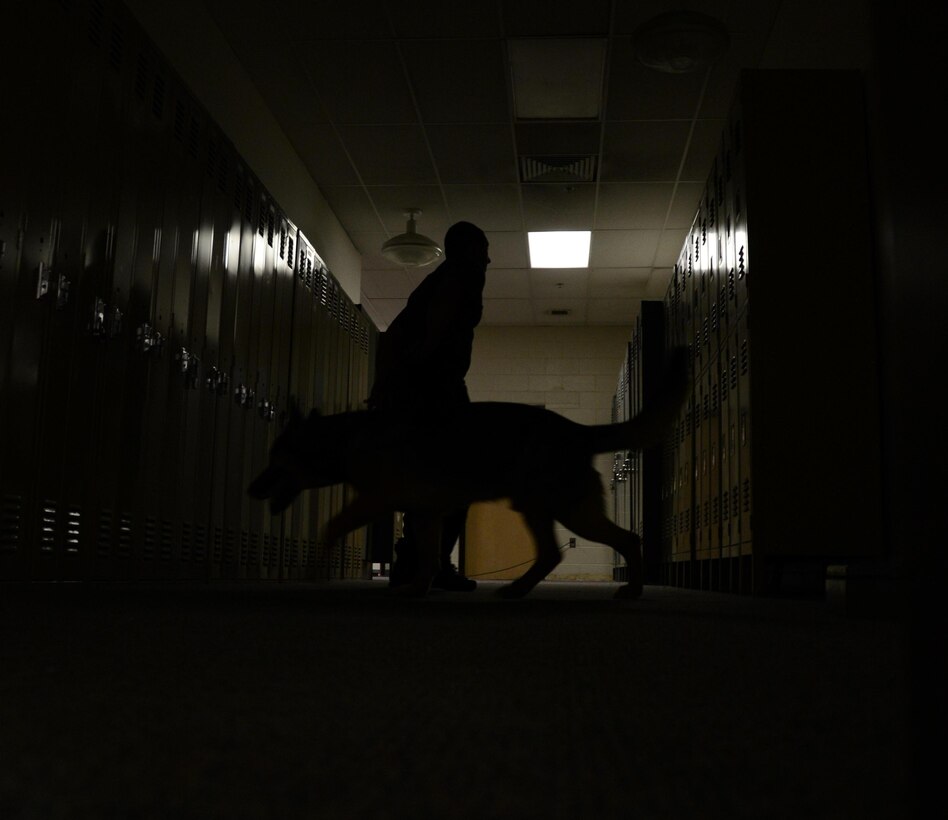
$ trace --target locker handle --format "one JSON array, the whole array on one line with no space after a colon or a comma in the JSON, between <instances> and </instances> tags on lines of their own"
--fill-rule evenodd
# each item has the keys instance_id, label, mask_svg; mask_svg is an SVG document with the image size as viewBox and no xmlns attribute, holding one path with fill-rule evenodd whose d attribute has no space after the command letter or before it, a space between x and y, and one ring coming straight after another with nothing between
<instances>
[{"instance_id":1,"label":"locker handle","mask_svg":"<svg viewBox=\"0 0 948 820\"><path fill-rule=\"evenodd\" d=\"M40 262L37 269L37 277L36 298L40 299L47 295L52 274L52 270L45 263Z\"/></svg>"}]
</instances>

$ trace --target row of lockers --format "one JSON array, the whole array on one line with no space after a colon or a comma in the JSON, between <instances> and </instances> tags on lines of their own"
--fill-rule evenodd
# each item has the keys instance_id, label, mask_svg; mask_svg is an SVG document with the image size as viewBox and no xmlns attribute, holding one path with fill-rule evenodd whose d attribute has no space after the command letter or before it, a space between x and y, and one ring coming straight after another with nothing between
<instances>
[{"instance_id":1,"label":"row of lockers","mask_svg":"<svg viewBox=\"0 0 948 820\"><path fill-rule=\"evenodd\" d=\"M339 548L317 542L318 527L344 502L341 486L309 494L279 519L246 496L246 486L263 465L292 397L302 408L333 412L357 408L367 395L376 331L342 290L317 253L118 3L17 4L23 36L9 36L3 75L32 71L31 84L13 83L4 103L11 141L3 150L0 213L0 391L3 435L0 439L0 577L49 579L364 576L366 564L364 530ZM45 32L44 52L57 59L33 60L36 32Z\"/></svg>"},{"instance_id":2,"label":"row of lockers","mask_svg":"<svg viewBox=\"0 0 948 820\"><path fill-rule=\"evenodd\" d=\"M882 551L880 441L875 313L862 81L857 72L804 72L744 71L717 155L665 297L665 347L688 345L693 352L694 390L664 451L662 474L662 552L666 581L711 584L723 589L759 591L775 577L775 569L797 560L815 563L879 556Z\"/></svg>"}]
</instances>

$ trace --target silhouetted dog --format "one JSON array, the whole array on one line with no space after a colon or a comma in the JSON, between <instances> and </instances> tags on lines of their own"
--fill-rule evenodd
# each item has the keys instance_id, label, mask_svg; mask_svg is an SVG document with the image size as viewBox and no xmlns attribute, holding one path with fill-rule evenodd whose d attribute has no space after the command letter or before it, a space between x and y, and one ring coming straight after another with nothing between
<instances>
[{"instance_id":1,"label":"silhouetted dog","mask_svg":"<svg viewBox=\"0 0 948 820\"><path fill-rule=\"evenodd\" d=\"M420 557L418 573L410 584L395 589L408 594L425 595L439 566L440 521L443 515L477 501L510 498L513 508L521 512L536 542L537 559L524 575L501 589L509 598L525 595L562 560L554 538L554 520L581 537L613 547L628 563L629 582L618 593L626 597L638 597L642 590L642 560L639 536L617 526L605 515L602 480L592 465L592 455L628 448L639 449L659 443L670 424L674 422L691 384L686 350L675 350L657 400L630 421L586 427L545 409L521 404L490 402L468 404L444 413L426 415L374 410L321 416L314 410L306 420L293 408L289 422L271 447L270 464L247 488L253 498L269 499L273 515L285 510L302 490L347 482L357 491L355 499L327 523L323 537L330 543L383 514L398 510L413 512L418 525Z\"/></svg>"}]
</instances>

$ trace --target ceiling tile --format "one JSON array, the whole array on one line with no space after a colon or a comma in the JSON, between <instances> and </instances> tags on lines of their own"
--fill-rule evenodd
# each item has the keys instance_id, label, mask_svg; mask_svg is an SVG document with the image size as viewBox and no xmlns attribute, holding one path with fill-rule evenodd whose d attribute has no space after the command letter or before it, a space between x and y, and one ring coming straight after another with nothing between
<instances>
[{"instance_id":1,"label":"ceiling tile","mask_svg":"<svg viewBox=\"0 0 948 820\"><path fill-rule=\"evenodd\" d=\"M522 231L505 232L485 231L489 242L489 254L492 261L492 266L498 268L528 268L527 238Z\"/></svg>"},{"instance_id":2,"label":"ceiling tile","mask_svg":"<svg viewBox=\"0 0 948 820\"><path fill-rule=\"evenodd\" d=\"M530 274L530 285L532 296L536 298L557 299L567 299L584 298L588 295L588 269L531 269Z\"/></svg>"},{"instance_id":3,"label":"ceiling tile","mask_svg":"<svg viewBox=\"0 0 948 820\"><path fill-rule=\"evenodd\" d=\"M495 0L467 0L463 3L448 3L443 0L414 0L410 2L387 0L387 6L392 24L398 37L407 39L420 38L452 38L499 37L501 33L498 6Z\"/></svg>"},{"instance_id":4,"label":"ceiling tile","mask_svg":"<svg viewBox=\"0 0 948 820\"><path fill-rule=\"evenodd\" d=\"M317 2L310 0L279 0L286 13L285 19L293 22L287 27L286 36L289 42L307 41L316 38L323 40L332 39L374 39L391 37L392 31L382 0L347 0L343 3ZM258 2L256 16L261 18L260 7Z\"/></svg>"},{"instance_id":5,"label":"ceiling tile","mask_svg":"<svg viewBox=\"0 0 948 820\"><path fill-rule=\"evenodd\" d=\"M687 238L688 232L687 228L678 230L667 230L662 232L655 258L654 267L673 267L677 264L681 250Z\"/></svg>"},{"instance_id":6,"label":"ceiling tile","mask_svg":"<svg viewBox=\"0 0 948 820\"><path fill-rule=\"evenodd\" d=\"M534 324L533 303L528 299L484 299L481 325L530 325Z\"/></svg>"},{"instance_id":7,"label":"ceiling tile","mask_svg":"<svg viewBox=\"0 0 948 820\"><path fill-rule=\"evenodd\" d=\"M330 118L337 123L397 123L416 122L417 115L394 41L345 40L341 41L325 41L320 44L319 60L304 62L304 67Z\"/></svg>"},{"instance_id":8,"label":"ceiling tile","mask_svg":"<svg viewBox=\"0 0 948 820\"><path fill-rule=\"evenodd\" d=\"M416 231L429 237L440 243L449 224L441 190L437 185L392 185L390 186L367 186L366 192L381 217L384 229L393 235L405 233L408 218L406 214L409 209L420 209L421 213L416 216Z\"/></svg>"},{"instance_id":9,"label":"ceiling tile","mask_svg":"<svg viewBox=\"0 0 948 820\"><path fill-rule=\"evenodd\" d=\"M522 187L524 228L529 231L574 230L588 230L592 228L595 205L595 186L588 184L527 184Z\"/></svg>"},{"instance_id":10,"label":"ceiling tile","mask_svg":"<svg viewBox=\"0 0 948 820\"><path fill-rule=\"evenodd\" d=\"M502 47L500 39L478 39L480 40L419 41L413 47L403 49L402 53L422 119L427 123L462 122L508 122L509 114Z\"/></svg>"},{"instance_id":11,"label":"ceiling tile","mask_svg":"<svg viewBox=\"0 0 948 820\"><path fill-rule=\"evenodd\" d=\"M485 231L503 230L522 224L519 187L513 184L499 184L497 185L444 185L443 190L451 221L470 221Z\"/></svg>"},{"instance_id":12,"label":"ceiling tile","mask_svg":"<svg viewBox=\"0 0 948 820\"><path fill-rule=\"evenodd\" d=\"M513 97L514 115L516 119L598 119L601 113L607 40L603 38L509 38L506 42Z\"/></svg>"},{"instance_id":13,"label":"ceiling tile","mask_svg":"<svg viewBox=\"0 0 948 820\"><path fill-rule=\"evenodd\" d=\"M587 321L591 324L600 324L633 325L636 317L640 312L641 298L590 298L587 303Z\"/></svg>"},{"instance_id":14,"label":"ceiling tile","mask_svg":"<svg viewBox=\"0 0 948 820\"><path fill-rule=\"evenodd\" d=\"M695 183L681 182L676 187L671 209L668 214L668 218L664 228L669 229L690 229L694 221L698 208L700 200L705 190L705 183Z\"/></svg>"},{"instance_id":15,"label":"ceiling tile","mask_svg":"<svg viewBox=\"0 0 948 820\"><path fill-rule=\"evenodd\" d=\"M639 122L614 122L606 124L605 129L600 179L605 182L614 181L673 181L677 179L691 124L685 121L643 121Z\"/></svg>"},{"instance_id":16,"label":"ceiling tile","mask_svg":"<svg viewBox=\"0 0 948 820\"><path fill-rule=\"evenodd\" d=\"M602 126L597 122L556 122L538 123L518 122L515 126L517 155L542 156L598 154L600 149Z\"/></svg>"},{"instance_id":17,"label":"ceiling tile","mask_svg":"<svg viewBox=\"0 0 948 820\"><path fill-rule=\"evenodd\" d=\"M424 137L420 126L405 124L379 125L339 125L340 134L364 185L415 185L433 183L437 180Z\"/></svg>"},{"instance_id":18,"label":"ceiling tile","mask_svg":"<svg viewBox=\"0 0 948 820\"><path fill-rule=\"evenodd\" d=\"M641 25L662 13L687 9L694 9L723 20L733 0L687 0L671 3L666 0L636 0L636 2L624 2L615 4L614 31L618 34L631 34ZM768 5L781 0L756 0L762 5ZM746 0L746 2L756 2L753 0Z\"/></svg>"},{"instance_id":19,"label":"ceiling tile","mask_svg":"<svg viewBox=\"0 0 948 820\"><path fill-rule=\"evenodd\" d=\"M515 37L606 35L609 30L611 0L586 0L579 8L574 0L503 0L502 10L505 35Z\"/></svg>"},{"instance_id":20,"label":"ceiling tile","mask_svg":"<svg viewBox=\"0 0 948 820\"><path fill-rule=\"evenodd\" d=\"M530 287L530 275L528 270L520 269L510 269L494 268L492 264L487 270L485 287L483 292L485 299L527 299L531 296Z\"/></svg>"},{"instance_id":21,"label":"ceiling tile","mask_svg":"<svg viewBox=\"0 0 948 820\"><path fill-rule=\"evenodd\" d=\"M687 155L681 171L681 180L703 183L707 182L708 177L719 150L720 137L725 127L725 120L697 120L694 124L694 129L689 143Z\"/></svg>"},{"instance_id":22,"label":"ceiling tile","mask_svg":"<svg viewBox=\"0 0 948 820\"><path fill-rule=\"evenodd\" d=\"M334 213L347 228L350 232L357 233L377 232L383 230L378 217L364 188L360 186L324 186L320 189Z\"/></svg>"},{"instance_id":23,"label":"ceiling tile","mask_svg":"<svg viewBox=\"0 0 948 820\"><path fill-rule=\"evenodd\" d=\"M593 232L590 257L590 266L596 268L615 267L613 268L651 267L658 244L660 232L647 230L626 230L604 231L598 230Z\"/></svg>"},{"instance_id":24,"label":"ceiling tile","mask_svg":"<svg viewBox=\"0 0 948 820\"><path fill-rule=\"evenodd\" d=\"M673 275L673 268L654 268L646 290L649 299L656 300L663 300L672 281Z\"/></svg>"},{"instance_id":25,"label":"ceiling tile","mask_svg":"<svg viewBox=\"0 0 948 820\"><path fill-rule=\"evenodd\" d=\"M376 299L368 300L371 305L371 312L378 316L380 320L379 326L382 331L389 325L402 310L407 302L407 298L403 299Z\"/></svg>"},{"instance_id":26,"label":"ceiling tile","mask_svg":"<svg viewBox=\"0 0 948 820\"><path fill-rule=\"evenodd\" d=\"M356 185L359 180L339 139L334 127L327 123L306 123L295 120L288 120L285 130L292 144L314 179L319 181L319 187L323 190L326 186L339 185Z\"/></svg>"},{"instance_id":27,"label":"ceiling tile","mask_svg":"<svg viewBox=\"0 0 948 820\"><path fill-rule=\"evenodd\" d=\"M518 174L510 124L458 123L429 123L424 126L442 183L488 183L517 182Z\"/></svg>"},{"instance_id":28,"label":"ceiling tile","mask_svg":"<svg viewBox=\"0 0 948 820\"><path fill-rule=\"evenodd\" d=\"M587 307L587 300L583 298L564 298L537 298L533 299L535 321L539 324L562 324L569 325L582 324L586 323ZM567 315L557 313L563 310L569 311Z\"/></svg>"},{"instance_id":29,"label":"ceiling tile","mask_svg":"<svg viewBox=\"0 0 948 820\"><path fill-rule=\"evenodd\" d=\"M673 183L603 183L599 186L596 212L595 229L662 229L665 221L674 188Z\"/></svg>"},{"instance_id":30,"label":"ceiling tile","mask_svg":"<svg viewBox=\"0 0 948 820\"><path fill-rule=\"evenodd\" d=\"M590 297L603 298L643 298L647 291L647 286L652 274L652 268L592 268L589 273L589 287L588 292Z\"/></svg>"},{"instance_id":31,"label":"ceiling tile","mask_svg":"<svg viewBox=\"0 0 948 820\"><path fill-rule=\"evenodd\" d=\"M605 115L607 120L678 119L690 119L696 114L704 78L704 72L680 74L663 73L644 67L636 58L630 37L614 38L610 59L610 74Z\"/></svg>"}]
</instances>

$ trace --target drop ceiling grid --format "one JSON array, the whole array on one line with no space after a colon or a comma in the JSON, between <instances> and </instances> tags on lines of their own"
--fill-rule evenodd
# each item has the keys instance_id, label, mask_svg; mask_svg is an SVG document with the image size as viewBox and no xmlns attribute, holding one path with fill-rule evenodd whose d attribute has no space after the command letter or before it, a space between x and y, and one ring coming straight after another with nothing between
<instances>
[{"instance_id":1,"label":"drop ceiling grid","mask_svg":"<svg viewBox=\"0 0 948 820\"><path fill-rule=\"evenodd\" d=\"M385 239L404 230L404 208L422 207L418 230L439 240L453 220L470 219L488 231L494 270L509 281L485 290L485 322L536 323L545 308L546 288L528 269L525 229L574 227L594 230L591 269L582 273L582 305L575 306L583 321L611 323L609 317L637 299L660 296L692 218L713 158L739 69L759 63L780 6L779 0L706 0L684 4L727 21L732 38L731 49L709 75L664 76L640 67L631 54L631 34L644 20L682 5L669 0L558 2L554 0L473 0L462 5L426 0L406 4L385 0L351 0L344 4L313 3L308 0L277 0L265 16L252 0L205 0L363 257L366 300L384 326L407 296L395 296L402 284L416 282L432 268L407 271L391 264L377 252ZM602 116L591 122L515 122L505 37L606 37L607 49ZM516 159L521 154L597 154L600 163L594 183L543 187L521 184Z\"/></svg>"}]
</instances>

